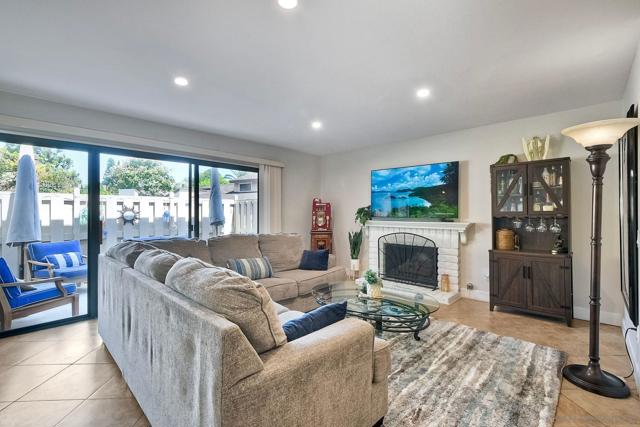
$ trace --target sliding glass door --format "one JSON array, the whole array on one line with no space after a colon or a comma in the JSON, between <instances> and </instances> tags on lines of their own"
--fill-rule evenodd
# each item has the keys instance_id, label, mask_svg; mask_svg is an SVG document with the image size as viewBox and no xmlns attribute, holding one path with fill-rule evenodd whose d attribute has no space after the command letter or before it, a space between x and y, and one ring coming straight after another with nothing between
<instances>
[{"instance_id":1,"label":"sliding glass door","mask_svg":"<svg viewBox=\"0 0 640 427\"><path fill-rule=\"evenodd\" d=\"M206 239L227 233L258 233L258 174L256 168L163 155L18 135L0 133L0 284L0 337L98 316L98 256L117 243L128 240L148 240L182 238Z\"/></svg>"},{"instance_id":2,"label":"sliding glass door","mask_svg":"<svg viewBox=\"0 0 640 427\"><path fill-rule=\"evenodd\" d=\"M4 286L0 298L3 314L2 330L6 331L30 327L88 314L87 246L88 242L88 151L79 149L64 149L28 143L10 142L0 135L0 258L0 276ZM15 286L7 285L14 281L19 283Z\"/></svg>"}]
</instances>

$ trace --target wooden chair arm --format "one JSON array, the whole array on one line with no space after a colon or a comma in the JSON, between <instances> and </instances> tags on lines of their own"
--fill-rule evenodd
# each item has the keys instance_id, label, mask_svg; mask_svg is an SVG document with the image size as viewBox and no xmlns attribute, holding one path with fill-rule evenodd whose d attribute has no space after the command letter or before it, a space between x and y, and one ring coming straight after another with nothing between
<instances>
[{"instance_id":1,"label":"wooden chair arm","mask_svg":"<svg viewBox=\"0 0 640 427\"><path fill-rule=\"evenodd\" d=\"M49 269L53 269L54 267L54 265L50 263L37 261L33 260L27 260L27 262L33 265L46 267Z\"/></svg>"},{"instance_id":2,"label":"wooden chair arm","mask_svg":"<svg viewBox=\"0 0 640 427\"><path fill-rule=\"evenodd\" d=\"M21 281L9 283L0 283L0 287L4 288L5 287L11 287L27 285L35 285L39 284L55 282L58 289L63 288L62 283L64 279L61 277L55 277L51 278L40 279L25 281Z\"/></svg>"}]
</instances>

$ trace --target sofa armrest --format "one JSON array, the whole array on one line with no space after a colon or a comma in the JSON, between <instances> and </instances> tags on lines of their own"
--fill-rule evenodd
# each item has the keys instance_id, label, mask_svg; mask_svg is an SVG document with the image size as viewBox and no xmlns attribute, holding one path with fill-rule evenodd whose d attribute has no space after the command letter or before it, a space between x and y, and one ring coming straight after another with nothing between
<instances>
[{"instance_id":1,"label":"sofa armrest","mask_svg":"<svg viewBox=\"0 0 640 427\"><path fill-rule=\"evenodd\" d=\"M391 362L391 357L390 346L388 342L379 338L375 338L374 345L374 357L373 380L374 383L380 383L386 381L390 372Z\"/></svg>"},{"instance_id":2,"label":"sofa armrest","mask_svg":"<svg viewBox=\"0 0 640 427\"><path fill-rule=\"evenodd\" d=\"M270 425L269 420L278 420L278 427L299 426L304 419L304 425L323 426L368 426L370 413L373 370L373 350L374 332L372 326L360 320L349 318L261 355L264 366L263 370L239 382L223 393L222 413L224 426ZM336 395L345 397L336 399Z\"/></svg>"},{"instance_id":3,"label":"sofa armrest","mask_svg":"<svg viewBox=\"0 0 640 427\"><path fill-rule=\"evenodd\" d=\"M328 269L330 269L337 266L337 258L335 254L329 254L328 263Z\"/></svg>"}]
</instances>

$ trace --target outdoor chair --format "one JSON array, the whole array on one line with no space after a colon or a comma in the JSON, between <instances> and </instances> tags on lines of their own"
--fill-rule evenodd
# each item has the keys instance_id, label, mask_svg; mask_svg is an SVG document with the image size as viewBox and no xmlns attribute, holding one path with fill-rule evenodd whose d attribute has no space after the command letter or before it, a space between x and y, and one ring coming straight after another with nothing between
<instances>
[{"instance_id":1,"label":"outdoor chair","mask_svg":"<svg viewBox=\"0 0 640 427\"><path fill-rule=\"evenodd\" d=\"M78 285L86 281L87 273L86 256L82 254L81 246L79 240L69 240L71 241L53 242L41 242L31 243L27 245L27 262L30 266L29 270L31 278L46 278L61 277L65 283L75 283Z\"/></svg>"},{"instance_id":2,"label":"outdoor chair","mask_svg":"<svg viewBox=\"0 0 640 427\"><path fill-rule=\"evenodd\" d=\"M79 313L79 296L76 292L77 288L75 284L63 284L63 279L59 277L26 281L18 281L7 264L4 258L0 257L0 286L2 290L0 294L0 331L11 329L12 320L68 304L72 305L72 315L76 317ZM21 290L21 286L33 286L35 290L25 291Z\"/></svg>"}]
</instances>

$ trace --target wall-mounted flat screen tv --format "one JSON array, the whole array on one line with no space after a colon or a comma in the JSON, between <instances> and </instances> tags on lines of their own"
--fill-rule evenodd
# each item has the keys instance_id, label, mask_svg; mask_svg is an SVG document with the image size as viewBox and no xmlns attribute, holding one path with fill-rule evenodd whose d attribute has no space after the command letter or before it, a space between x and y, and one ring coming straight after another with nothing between
<instances>
[{"instance_id":1,"label":"wall-mounted flat screen tv","mask_svg":"<svg viewBox=\"0 0 640 427\"><path fill-rule=\"evenodd\" d=\"M438 163L414 166L375 170L371 171L371 209L373 217L387 219L422 219L445 220L458 218L458 192L459 162Z\"/></svg>"}]
</instances>

